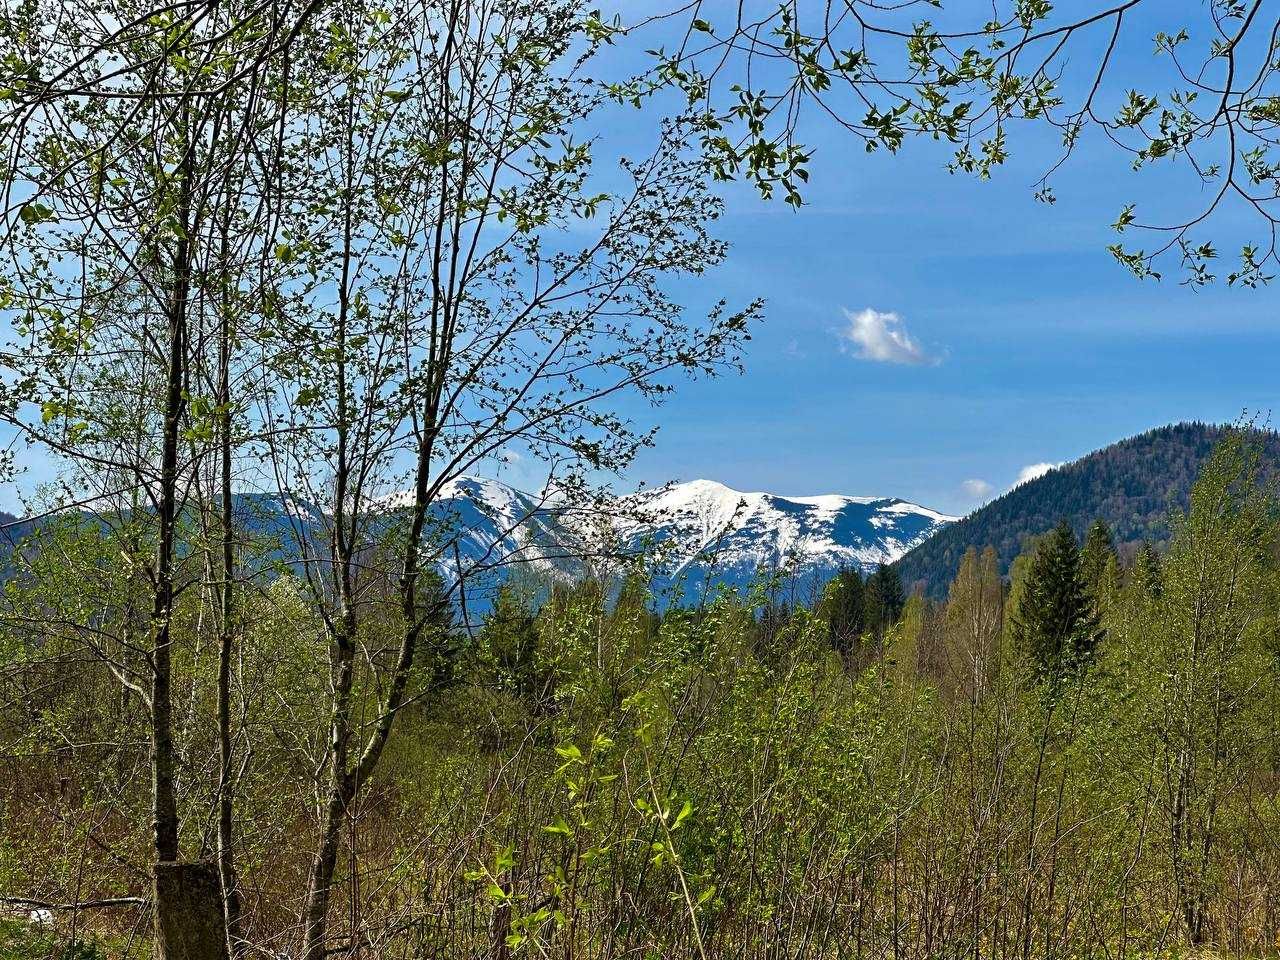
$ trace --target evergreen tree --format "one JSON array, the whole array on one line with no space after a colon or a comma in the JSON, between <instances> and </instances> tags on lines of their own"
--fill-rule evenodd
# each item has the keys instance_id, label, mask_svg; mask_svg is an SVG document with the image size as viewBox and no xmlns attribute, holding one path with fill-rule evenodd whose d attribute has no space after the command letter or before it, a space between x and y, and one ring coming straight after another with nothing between
<instances>
[{"instance_id":1,"label":"evergreen tree","mask_svg":"<svg viewBox=\"0 0 1280 960\"><path fill-rule=\"evenodd\" d=\"M1041 544L1032 561L1013 621L1013 639L1032 659L1041 675L1055 682L1068 670L1086 660L1091 656L1102 634L1096 609L1083 573L1080 549L1069 523L1063 520Z\"/></svg>"},{"instance_id":2,"label":"evergreen tree","mask_svg":"<svg viewBox=\"0 0 1280 960\"><path fill-rule=\"evenodd\" d=\"M433 567L420 572L419 601L419 615L423 624L417 636L414 659L415 669L426 689L438 689L449 685L454 681L460 657L464 651L466 633L457 628L454 604L443 577Z\"/></svg>"},{"instance_id":3,"label":"evergreen tree","mask_svg":"<svg viewBox=\"0 0 1280 960\"><path fill-rule=\"evenodd\" d=\"M1095 520L1089 528L1080 556L1082 575L1092 594L1097 598L1101 592L1106 579L1109 565L1118 561L1113 534L1107 523L1100 518Z\"/></svg>"},{"instance_id":4,"label":"evergreen tree","mask_svg":"<svg viewBox=\"0 0 1280 960\"><path fill-rule=\"evenodd\" d=\"M901 578L896 568L881 563L876 570L866 581L864 595L865 622L867 630L877 637L883 637L884 633L900 620L906 601L906 597Z\"/></svg>"},{"instance_id":5,"label":"evergreen tree","mask_svg":"<svg viewBox=\"0 0 1280 960\"><path fill-rule=\"evenodd\" d=\"M1146 593L1157 598L1161 595L1163 587L1163 576L1162 563L1159 553L1149 541L1144 541L1135 559L1132 570L1131 575Z\"/></svg>"},{"instance_id":6,"label":"evergreen tree","mask_svg":"<svg viewBox=\"0 0 1280 960\"><path fill-rule=\"evenodd\" d=\"M821 612L827 621L829 639L833 648L846 657L854 652L865 629L865 589L862 577L857 569L845 566L826 586L821 603Z\"/></svg>"},{"instance_id":7,"label":"evergreen tree","mask_svg":"<svg viewBox=\"0 0 1280 960\"><path fill-rule=\"evenodd\" d=\"M539 662L539 633L537 616L528 600L511 584L504 584L499 590L492 610L486 618L478 636L479 647L497 685L511 692L532 710L536 710L545 692L547 680Z\"/></svg>"},{"instance_id":8,"label":"evergreen tree","mask_svg":"<svg viewBox=\"0 0 1280 960\"><path fill-rule=\"evenodd\" d=\"M767 646L772 645L780 631L789 623L792 613L790 605L784 600L777 601L771 598L761 612L759 624L760 639Z\"/></svg>"}]
</instances>

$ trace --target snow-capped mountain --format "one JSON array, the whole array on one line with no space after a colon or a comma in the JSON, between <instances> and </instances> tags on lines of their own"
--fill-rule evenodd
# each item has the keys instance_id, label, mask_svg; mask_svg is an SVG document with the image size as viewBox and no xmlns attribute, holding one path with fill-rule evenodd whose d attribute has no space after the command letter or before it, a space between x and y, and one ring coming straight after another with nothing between
<instances>
[{"instance_id":1,"label":"snow-capped mountain","mask_svg":"<svg viewBox=\"0 0 1280 960\"><path fill-rule=\"evenodd\" d=\"M442 558L442 563L462 562L464 569L469 565L494 563L522 556L540 563L559 563L563 555L577 553L577 538L563 527L555 510L542 500L497 480L466 476L451 480L442 487L433 502L427 537L432 541L449 545L446 553L451 554L456 543L459 556ZM378 503L384 510L394 511L413 505L413 491L403 491L384 498Z\"/></svg>"},{"instance_id":2,"label":"snow-capped mountain","mask_svg":"<svg viewBox=\"0 0 1280 960\"><path fill-rule=\"evenodd\" d=\"M532 569L555 579L572 579L583 569L573 556L600 552L601 529L610 530L615 545L628 553L652 555L653 588L664 602L694 602L722 587L743 590L762 578L777 574L782 588L803 592L822 582L846 565L867 571L893 561L956 518L895 498L839 496L787 497L766 493L737 491L708 479L675 484L620 497L604 517L563 510L498 481L464 477L448 485L433 508L437 540L453 538L458 544L457 555L447 550L440 560L447 575L456 574L458 564L483 568L500 563L488 576L474 578L477 594L514 566ZM407 496L386 501L388 508L409 503Z\"/></svg>"},{"instance_id":3,"label":"snow-capped mountain","mask_svg":"<svg viewBox=\"0 0 1280 960\"><path fill-rule=\"evenodd\" d=\"M955 519L901 499L841 496L786 497L762 492L740 492L708 479L676 484L619 497L606 512L597 512L528 494L500 481L463 476L445 485L433 503L424 539L435 546L434 562L450 584L464 574L470 613L484 612L496 586L515 570L533 571L539 580L573 581L587 568L581 557L618 553L648 556L653 587L661 602L691 603L723 588L743 590L762 579L776 576L779 587L803 598L842 567L851 566L870 572L880 563L890 563ZM327 547L328 527L321 512L298 500L288 510L278 496L241 496L242 524L258 533L272 534L281 545L280 558L299 556L299 541L309 540L309 552L322 554ZM374 525L390 524L413 500L407 491L382 498Z\"/></svg>"},{"instance_id":4,"label":"snow-capped mountain","mask_svg":"<svg viewBox=\"0 0 1280 960\"><path fill-rule=\"evenodd\" d=\"M426 537L429 541L445 545L436 562L448 582L455 582L460 574L468 580L468 593L477 609L485 607L495 585L516 569L529 568L552 579L573 580L580 574L576 558L582 554L579 534L566 524L562 512L542 499L498 481L466 476L445 483L433 503ZM402 500L387 501L387 506L409 506L413 495L401 495Z\"/></svg>"},{"instance_id":5,"label":"snow-capped mountain","mask_svg":"<svg viewBox=\"0 0 1280 960\"><path fill-rule=\"evenodd\" d=\"M434 495L423 534L432 561L450 585L465 578L469 603L483 612L496 586L516 568L530 568L545 578L571 581L579 576L583 537L561 521L562 510L500 481L464 476L448 482ZM275 560L294 565L300 557L327 557L333 527L324 511L303 499L269 494L241 493L236 498L237 522L260 542ZM405 519L405 512L414 501L413 491L401 491L379 498L363 522L365 538L379 540Z\"/></svg>"},{"instance_id":6,"label":"snow-capped mountain","mask_svg":"<svg viewBox=\"0 0 1280 960\"><path fill-rule=\"evenodd\" d=\"M696 480L624 497L641 519L628 521L627 538L633 542L649 539L660 549L655 588L694 598L723 585L742 589L761 577L777 572L784 587L802 591L830 577L844 565L867 571L893 561L956 518L895 498L836 496L786 497L762 492L740 492L710 480Z\"/></svg>"}]
</instances>

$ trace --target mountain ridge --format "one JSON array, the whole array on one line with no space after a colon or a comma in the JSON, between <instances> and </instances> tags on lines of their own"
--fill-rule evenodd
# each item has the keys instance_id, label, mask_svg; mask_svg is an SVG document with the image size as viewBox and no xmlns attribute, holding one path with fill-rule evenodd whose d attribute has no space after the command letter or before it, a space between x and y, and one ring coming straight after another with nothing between
<instances>
[{"instance_id":1,"label":"mountain ridge","mask_svg":"<svg viewBox=\"0 0 1280 960\"><path fill-rule=\"evenodd\" d=\"M901 498L832 494L789 496L756 491L739 491L713 480L700 479L632 493L619 500L653 517L641 526L670 554L655 574L655 590L670 592L702 579L702 593L723 585L742 590L763 575L781 573L793 588L809 588L848 565L868 573L881 563L890 563L940 528L958 519Z\"/></svg>"},{"instance_id":2,"label":"mountain ridge","mask_svg":"<svg viewBox=\"0 0 1280 960\"><path fill-rule=\"evenodd\" d=\"M905 584L933 597L943 597L966 549L995 547L1003 573L1024 546L1028 538L1045 532L1065 518L1080 539L1096 518L1108 523L1122 554L1136 549L1144 540L1161 546L1169 537L1168 519L1171 511L1187 507L1192 485L1214 448L1235 427L1188 421L1158 427L1120 440L1020 484L915 547L894 562ZM1266 471L1274 476L1280 463L1280 435L1271 430L1246 428L1247 435L1260 445Z\"/></svg>"},{"instance_id":3,"label":"mountain ridge","mask_svg":"<svg viewBox=\"0 0 1280 960\"><path fill-rule=\"evenodd\" d=\"M653 589L661 604L695 602L720 589L745 590L761 577L777 573L794 591L816 587L844 566L856 566L867 574L881 563L891 563L923 539L958 519L901 498L832 494L798 497L738 490L708 479L668 484L618 496L605 516L569 510L552 498L536 496L503 481L466 475L445 483L431 509L428 537L450 545L435 560L444 577L455 580L460 569L483 572L469 575L469 602L490 593L507 578L506 559L512 558L547 579L562 581L579 577L591 567L585 559L603 552L599 520L607 515L609 548L618 554L648 555ZM254 526L268 534L273 524L296 543L298 532L286 528L285 508L268 496L255 501ZM391 516L412 504L412 493L402 490L380 498L377 506ZM294 509L292 515L314 524L314 509Z\"/></svg>"}]
</instances>

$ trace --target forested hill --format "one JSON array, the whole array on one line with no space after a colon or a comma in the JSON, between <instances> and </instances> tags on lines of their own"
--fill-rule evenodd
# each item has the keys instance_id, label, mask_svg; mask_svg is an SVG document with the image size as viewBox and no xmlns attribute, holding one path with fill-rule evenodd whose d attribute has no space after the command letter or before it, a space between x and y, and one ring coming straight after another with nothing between
<instances>
[{"instance_id":1,"label":"forested hill","mask_svg":"<svg viewBox=\"0 0 1280 960\"><path fill-rule=\"evenodd\" d=\"M1114 444L1019 486L956 523L942 529L900 559L896 565L908 589L920 584L931 597L944 594L967 547L995 546L1004 573L1028 537L1045 532L1065 517L1081 537L1094 518L1102 518L1110 525L1121 552L1146 539L1161 543L1169 538L1168 517L1171 509L1185 507L1199 468L1229 428L1199 423L1183 423L1155 429ZM1280 463L1280 436L1271 430L1255 432L1271 468Z\"/></svg>"}]
</instances>

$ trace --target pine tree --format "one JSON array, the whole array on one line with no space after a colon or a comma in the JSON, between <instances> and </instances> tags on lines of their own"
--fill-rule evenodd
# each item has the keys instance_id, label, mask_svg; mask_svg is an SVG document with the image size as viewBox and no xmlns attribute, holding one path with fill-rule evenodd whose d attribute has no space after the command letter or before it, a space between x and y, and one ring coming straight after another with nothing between
<instances>
[{"instance_id":1,"label":"pine tree","mask_svg":"<svg viewBox=\"0 0 1280 960\"><path fill-rule=\"evenodd\" d=\"M831 646L843 656L847 657L855 651L866 627L865 612L865 587L859 571L850 567L844 567L828 584L824 590L821 606L821 612L828 623L828 634Z\"/></svg>"},{"instance_id":2,"label":"pine tree","mask_svg":"<svg viewBox=\"0 0 1280 960\"><path fill-rule=\"evenodd\" d=\"M532 710L536 710L546 691L549 679L539 660L539 632L537 615L528 600L510 584L504 584L499 590L492 610L486 618L478 637L481 654L487 661L497 685L511 692Z\"/></svg>"},{"instance_id":3,"label":"pine tree","mask_svg":"<svg viewBox=\"0 0 1280 960\"><path fill-rule=\"evenodd\" d=\"M1158 552L1150 542L1144 541L1135 559L1132 570L1131 575L1146 593L1152 597L1159 598L1163 588L1163 577L1162 562Z\"/></svg>"},{"instance_id":4,"label":"pine tree","mask_svg":"<svg viewBox=\"0 0 1280 960\"><path fill-rule=\"evenodd\" d=\"M1099 597L1106 579L1109 564L1118 561L1113 535L1107 523L1101 519L1096 519L1089 528L1080 555L1081 570L1085 581L1094 596Z\"/></svg>"},{"instance_id":5,"label":"pine tree","mask_svg":"<svg viewBox=\"0 0 1280 960\"><path fill-rule=\"evenodd\" d=\"M879 638L900 619L906 602L906 596L900 576L895 568L882 563L866 581L864 595L866 629Z\"/></svg>"},{"instance_id":6,"label":"pine tree","mask_svg":"<svg viewBox=\"0 0 1280 960\"><path fill-rule=\"evenodd\" d=\"M1032 562L1013 622L1013 639L1032 659L1040 675L1055 682L1069 670L1090 658L1102 634L1096 609L1084 576L1078 543L1068 522L1063 520L1041 544Z\"/></svg>"}]
</instances>

